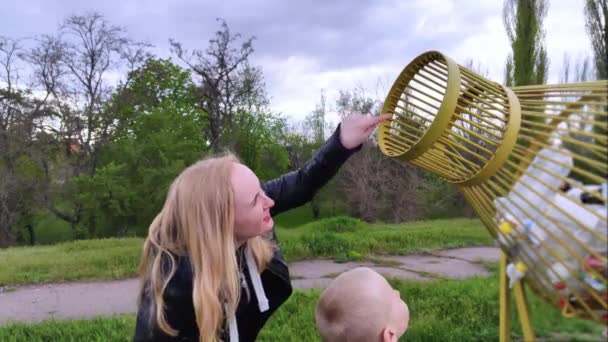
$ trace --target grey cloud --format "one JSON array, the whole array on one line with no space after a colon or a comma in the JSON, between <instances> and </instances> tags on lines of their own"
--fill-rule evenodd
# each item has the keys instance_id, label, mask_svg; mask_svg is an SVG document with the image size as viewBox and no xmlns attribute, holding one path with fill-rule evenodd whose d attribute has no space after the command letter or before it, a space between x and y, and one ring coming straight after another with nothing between
<instances>
[{"instance_id":1,"label":"grey cloud","mask_svg":"<svg viewBox=\"0 0 608 342\"><path fill-rule=\"evenodd\" d=\"M54 32L57 26L67 15L93 9L102 13L113 23L126 27L133 38L145 40L155 45L154 52L163 57L170 56L168 39L173 38L183 43L184 47L203 49L219 25L214 18L220 17L226 19L232 31L241 33L244 38L256 36L254 59L270 56L274 59L301 56L316 59L323 70L333 70L365 64L385 63L389 60L401 61L423 51L423 47L434 46L441 49L458 42L458 38L468 34L467 29L479 16L474 7L466 11L456 12L450 16L458 16L463 24L458 33L447 33L439 37L418 39L413 33L418 17L433 11L417 13L406 6L398 6L398 10L391 11L392 2L337 0L284 1L278 0L256 1L241 0L237 1L155 0L151 1L135 0L109 0L97 2L92 6L76 0L51 0L45 1L21 0L16 8L0 14L0 34L17 35ZM427 24L434 26L442 25L442 18L435 18ZM39 15L29 14L28 9L39 7Z\"/></svg>"},{"instance_id":2,"label":"grey cloud","mask_svg":"<svg viewBox=\"0 0 608 342\"><path fill-rule=\"evenodd\" d=\"M188 49L205 49L219 25L215 18L224 18L232 31L241 33L244 39L255 35L253 62L263 67L269 61L281 61L293 56L313 60L321 71L337 71L373 65L386 65L397 66L396 72L418 54L430 49L446 50L450 49L475 32L482 18L488 15L489 6L462 5L455 10L439 17L433 7L416 7L416 1L392 0L379 1L327 0L261 0L257 1L243 0L204 1L196 0L112 0L98 1L92 4L77 0L8 0L14 2L0 13L0 35L19 36L56 32L59 23L68 15L94 10L103 14L111 23L125 27L130 37L156 45L152 52L161 57L171 57L168 40L172 38L180 42ZM270 93L275 93L281 71L264 70ZM415 33L419 20L426 16L426 25L422 32ZM454 31L432 34L439 28L446 27L451 21ZM315 94L314 102L319 97Z\"/></svg>"}]
</instances>

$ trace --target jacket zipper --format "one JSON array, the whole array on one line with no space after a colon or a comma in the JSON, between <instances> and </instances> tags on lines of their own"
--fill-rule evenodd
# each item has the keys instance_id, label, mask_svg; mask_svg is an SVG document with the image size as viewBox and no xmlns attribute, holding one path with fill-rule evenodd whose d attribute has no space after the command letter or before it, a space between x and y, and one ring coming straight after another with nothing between
<instances>
[{"instance_id":1,"label":"jacket zipper","mask_svg":"<svg viewBox=\"0 0 608 342\"><path fill-rule=\"evenodd\" d=\"M247 302L251 301L250 300L250 291L245 277L243 272L241 270L240 274L241 282L241 286L244 287L247 298Z\"/></svg>"},{"instance_id":2,"label":"jacket zipper","mask_svg":"<svg viewBox=\"0 0 608 342\"><path fill-rule=\"evenodd\" d=\"M290 282L289 276L287 277L281 272L274 270L273 267L272 268L270 264L269 265L267 268L268 270L282 279L286 282ZM289 269L287 264L280 258L276 258L274 259L280 263L280 264L284 266L288 273L289 271Z\"/></svg>"}]
</instances>

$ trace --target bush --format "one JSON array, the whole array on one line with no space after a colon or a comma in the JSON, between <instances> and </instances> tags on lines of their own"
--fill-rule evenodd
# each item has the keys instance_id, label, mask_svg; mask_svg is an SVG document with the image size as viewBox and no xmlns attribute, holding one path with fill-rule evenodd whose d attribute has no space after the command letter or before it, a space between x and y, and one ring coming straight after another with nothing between
<instances>
[{"instance_id":1,"label":"bush","mask_svg":"<svg viewBox=\"0 0 608 342\"><path fill-rule=\"evenodd\" d=\"M36 243L41 245L52 244L71 240L73 237L70 225L66 222L57 218L52 214L39 215L34 222L34 231Z\"/></svg>"},{"instance_id":2,"label":"bush","mask_svg":"<svg viewBox=\"0 0 608 342\"><path fill-rule=\"evenodd\" d=\"M314 255L326 257L341 255L346 255L352 248L352 242L347 238L332 232L313 232L302 237L303 242Z\"/></svg>"},{"instance_id":3,"label":"bush","mask_svg":"<svg viewBox=\"0 0 608 342\"><path fill-rule=\"evenodd\" d=\"M338 233L353 232L358 231L363 229L367 225L362 221L355 218L344 216L338 216L336 217L332 217L309 223L307 226L311 231L318 232L325 232Z\"/></svg>"}]
</instances>

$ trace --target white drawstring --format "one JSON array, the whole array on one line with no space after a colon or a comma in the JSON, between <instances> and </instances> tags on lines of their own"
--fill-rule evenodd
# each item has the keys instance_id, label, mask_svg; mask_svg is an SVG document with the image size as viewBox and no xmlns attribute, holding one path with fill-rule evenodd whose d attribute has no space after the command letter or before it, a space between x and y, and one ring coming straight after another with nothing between
<instances>
[{"instance_id":1,"label":"white drawstring","mask_svg":"<svg viewBox=\"0 0 608 342\"><path fill-rule=\"evenodd\" d=\"M248 246L246 249L246 256L247 266L249 270L250 277L253 285L255 294L257 299L260 312L264 312L269 310L269 302L265 294L260 275L256 264L250 249Z\"/></svg>"},{"instance_id":2,"label":"white drawstring","mask_svg":"<svg viewBox=\"0 0 608 342\"><path fill-rule=\"evenodd\" d=\"M251 251L249 247L246 247L246 261L250 276L254 289L255 294L257 299L260 312L264 312L269 310L269 302L267 298L262 284L260 275L256 264ZM229 334L230 342L238 342L239 340L238 327L235 314L229 320ZM247 285L245 281L245 286L247 291Z\"/></svg>"},{"instance_id":3,"label":"white drawstring","mask_svg":"<svg viewBox=\"0 0 608 342\"><path fill-rule=\"evenodd\" d=\"M230 318L229 323L229 334L230 342L239 342L238 326L237 325L236 319L236 315L234 315Z\"/></svg>"}]
</instances>

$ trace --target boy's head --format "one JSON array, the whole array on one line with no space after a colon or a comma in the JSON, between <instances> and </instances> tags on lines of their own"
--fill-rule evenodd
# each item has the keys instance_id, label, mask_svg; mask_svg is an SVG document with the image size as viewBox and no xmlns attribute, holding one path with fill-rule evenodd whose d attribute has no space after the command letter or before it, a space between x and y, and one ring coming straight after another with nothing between
<instances>
[{"instance_id":1,"label":"boy's head","mask_svg":"<svg viewBox=\"0 0 608 342\"><path fill-rule=\"evenodd\" d=\"M333 280L329 286L322 293L316 307L315 318L318 331L324 342L382 342L397 341L407 329L409 321L409 310L407 305L401 300L399 292L393 289L383 276L368 268L360 267L343 273Z\"/></svg>"}]
</instances>

